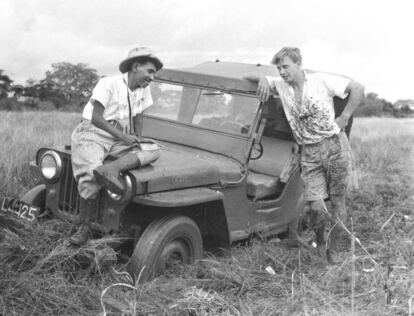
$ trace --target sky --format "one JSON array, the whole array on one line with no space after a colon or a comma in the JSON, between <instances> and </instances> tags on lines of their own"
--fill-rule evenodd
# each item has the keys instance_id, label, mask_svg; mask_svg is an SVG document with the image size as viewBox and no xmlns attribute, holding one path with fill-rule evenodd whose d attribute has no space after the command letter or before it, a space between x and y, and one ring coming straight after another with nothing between
<instances>
[{"instance_id":1,"label":"sky","mask_svg":"<svg viewBox=\"0 0 414 316\"><path fill-rule=\"evenodd\" d=\"M191 66L209 60L217 60L268 64L275 53L284 46L295 46L301 48L303 59L303 67L346 75L362 83L366 88L366 92L373 92L392 102L401 99L414 99L414 35L414 2L397 0L390 1L336 0L155 0L148 1L136 0L25 0L0 0L0 68L16 83L23 84L30 78L37 80L44 78L45 73L56 62L84 63L97 70L99 75L117 74L119 64L133 47L146 46L154 50L168 68Z\"/></svg>"}]
</instances>

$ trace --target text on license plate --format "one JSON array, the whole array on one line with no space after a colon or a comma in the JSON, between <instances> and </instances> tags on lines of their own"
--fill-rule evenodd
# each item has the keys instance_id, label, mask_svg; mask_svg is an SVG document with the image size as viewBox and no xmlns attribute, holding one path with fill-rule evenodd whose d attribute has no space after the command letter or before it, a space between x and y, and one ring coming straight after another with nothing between
<instances>
[{"instance_id":1,"label":"text on license plate","mask_svg":"<svg viewBox=\"0 0 414 316\"><path fill-rule=\"evenodd\" d=\"M32 222L36 220L38 216L40 208L39 207L30 205L22 201L16 199L6 198L0 198L1 204L0 212L11 214L26 221Z\"/></svg>"}]
</instances>

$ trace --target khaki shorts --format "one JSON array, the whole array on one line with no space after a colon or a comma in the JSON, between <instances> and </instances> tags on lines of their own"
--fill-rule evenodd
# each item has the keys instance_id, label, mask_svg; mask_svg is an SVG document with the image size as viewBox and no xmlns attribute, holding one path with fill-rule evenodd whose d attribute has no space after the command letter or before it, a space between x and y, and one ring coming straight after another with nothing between
<instances>
[{"instance_id":1,"label":"khaki shorts","mask_svg":"<svg viewBox=\"0 0 414 316\"><path fill-rule=\"evenodd\" d=\"M302 147L301 164L302 171L301 175L305 184L305 199L308 201L314 201L327 198L331 195L345 195L348 188L351 182L351 175L353 171L353 161L351 149L346 133L342 132L315 144L307 145Z\"/></svg>"},{"instance_id":2,"label":"khaki shorts","mask_svg":"<svg viewBox=\"0 0 414 316\"><path fill-rule=\"evenodd\" d=\"M74 130L71 137L72 145L72 164L74 177L78 183L78 190L81 197L85 199L95 198L101 188L101 184L97 183L92 171L102 164L106 158L117 159L129 153L135 153L142 163L140 167L144 166L144 160L146 164L151 163L158 159L160 153L160 149L154 150L152 148L144 149L146 148L139 149L135 146L128 145L122 141L115 140L112 135L95 126L88 120L83 120ZM144 147L150 147L148 144Z\"/></svg>"}]
</instances>

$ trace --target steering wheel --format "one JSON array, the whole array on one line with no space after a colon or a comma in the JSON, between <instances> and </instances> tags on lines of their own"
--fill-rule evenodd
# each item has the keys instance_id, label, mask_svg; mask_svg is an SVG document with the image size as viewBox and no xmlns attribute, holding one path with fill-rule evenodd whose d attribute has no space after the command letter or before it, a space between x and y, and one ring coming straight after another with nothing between
<instances>
[{"instance_id":1,"label":"steering wheel","mask_svg":"<svg viewBox=\"0 0 414 316\"><path fill-rule=\"evenodd\" d=\"M256 160L260 158L263 154L263 145L260 143L254 143L252 150L252 152L250 156L250 160Z\"/></svg>"}]
</instances>

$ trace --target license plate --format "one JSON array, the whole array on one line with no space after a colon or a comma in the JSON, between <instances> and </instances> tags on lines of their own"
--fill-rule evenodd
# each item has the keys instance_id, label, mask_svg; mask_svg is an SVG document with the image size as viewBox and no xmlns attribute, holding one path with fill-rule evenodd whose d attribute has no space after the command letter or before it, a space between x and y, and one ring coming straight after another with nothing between
<instances>
[{"instance_id":1,"label":"license plate","mask_svg":"<svg viewBox=\"0 0 414 316\"><path fill-rule=\"evenodd\" d=\"M6 198L2 198L1 201L1 207L0 212L4 213L9 214L23 220L31 223L36 221L38 217L40 211L40 207L36 206L30 205L22 201L16 199Z\"/></svg>"}]
</instances>

